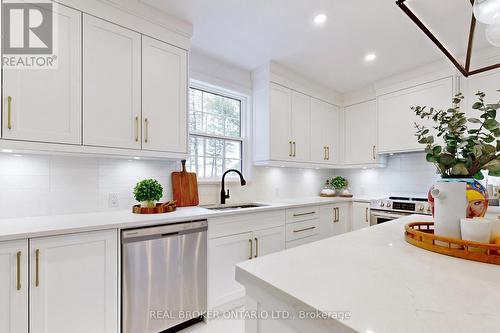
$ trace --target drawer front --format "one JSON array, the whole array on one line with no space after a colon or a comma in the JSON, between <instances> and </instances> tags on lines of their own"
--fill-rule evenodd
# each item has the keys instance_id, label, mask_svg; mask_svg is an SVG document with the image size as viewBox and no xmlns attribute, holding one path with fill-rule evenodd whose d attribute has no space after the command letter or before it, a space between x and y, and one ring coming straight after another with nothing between
<instances>
[{"instance_id":1,"label":"drawer front","mask_svg":"<svg viewBox=\"0 0 500 333\"><path fill-rule=\"evenodd\" d=\"M247 213L245 214L237 214L214 218L209 218L208 237L210 239L232 235L277 227L285 225L285 210L276 210L277 211Z\"/></svg>"},{"instance_id":2,"label":"drawer front","mask_svg":"<svg viewBox=\"0 0 500 333\"><path fill-rule=\"evenodd\" d=\"M319 214L320 208L319 206L308 206L304 207L296 208L286 210L286 220L287 224L292 223L319 218Z\"/></svg>"},{"instance_id":3,"label":"drawer front","mask_svg":"<svg viewBox=\"0 0 500 333\"><path fill-rule=\"evenodd\" d=\"M320 233L320 219L313 219L311 220L303 221L290 224L286 224L286 242L321 234Z\"/></svg>"},{"instance_id":4,"label":"drawer front","mask_svg":"<svg viewBox=\"0 0 500 333\"><path fill-rule=\"evenodd\" d=\"M302 238L297 240L286 242L286 248L288 249L306 244L320 240L321 238L319 234L311 236L304 238Z\"/></svg>"}]
</instances>

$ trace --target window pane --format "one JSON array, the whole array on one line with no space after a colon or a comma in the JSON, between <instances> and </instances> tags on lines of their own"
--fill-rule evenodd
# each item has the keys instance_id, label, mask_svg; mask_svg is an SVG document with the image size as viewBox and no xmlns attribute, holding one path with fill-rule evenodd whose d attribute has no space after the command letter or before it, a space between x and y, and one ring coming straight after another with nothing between
<instances>
[{"instance_id":1,"label":"window pane","mask_svg":"<svg viewBox=\"0 0 500 333\"><path fill-rule=\"evenodd\" d=\"M202 91L200 90L195 89L191 89L189 90L190 94L189 99L190 97L189 103L190 107L190 111L197 111L201 112L203 111L202 107L203 107Z\"/></svg>"},{"instance_id":2,"label":"window pane","mask_svg":"<svg viewBox=\"0 0 500 333\"><path fill-rule=\"evenodd\" d=\"M208 138L206 138L206 156L221 157L223 157L224 151L224 140Z\"/></svg>"},{"instance_id":3,"label":"window pane","mask_svg":"<svg viewBox=\"0 0 500 333\"><path fill-rule=\"evenodd\" d=\"M226 141L226 152L225 156L226 158L237 159L241 159L241 142L237 141Z\"/></svg>"},{"instance_id":4,"label":"window pane","mask_svg":"<svg viewBox=\"0 0 500 333\"><path fill-rule=\"evenodd\" d=\"M205 161L205 177L218 177L222 176L223 170L223 159L217 158L206 158Z\"/></svg>"},{"instance_id":5,"label":"window pane","mask_svg":"<svg viewBox=\"0 0 500 333\"><path fill-rule=\"evenodd\" d=\"M190 138L190 154L193 156L204 156L204 139L200 137L192 136Z\"/></svg>"},{"instance_id":6,"label":"window pane","mask_svg":"<svg viewBox=\"0 0 500 333\"><path fill-rule=\"evenodd\" d=\"M241 123L239 119L230 118L226 118L225 135L225 136L236 137L241 137Z\"/></svg>"},{"instance_id":7,"label":"window pane","mask_svg":"<svg viewBox=\"0 0 500 333\"><path fill-rule=\"evenodd\" d=\"M224 135L224 118L216 115L210 114L206 114L206 121L205 125L204 132L208 134L223 135Z\"/></svg>"},{"instance_id":8,"label":"window pane","mask_svg":"<svg viewBox=\"0 0 500 333\"><path fill-rule=\"evenodd\" d=\"M241 171L241 160L231 159L227 159L225 160L226 164L226 170L231 169L235 169Z\"/></svg>"}]
</instances>

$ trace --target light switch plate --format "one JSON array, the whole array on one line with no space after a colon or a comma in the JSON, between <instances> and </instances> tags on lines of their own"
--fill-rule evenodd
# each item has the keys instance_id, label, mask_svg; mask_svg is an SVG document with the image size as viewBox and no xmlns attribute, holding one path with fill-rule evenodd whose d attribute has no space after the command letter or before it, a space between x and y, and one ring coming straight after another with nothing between
<instances>
[{"instance_id":1,"label":"light switch plate","mask_svg":"<svg viewBox=\"0 0 500 333\"><path fill-rule=\"evenodd\" d=\"M108 198L108 204L109 208L115 208L119 207L119 202L118 193L114 192L110 192Z\"/></svg>"}]
</instances>

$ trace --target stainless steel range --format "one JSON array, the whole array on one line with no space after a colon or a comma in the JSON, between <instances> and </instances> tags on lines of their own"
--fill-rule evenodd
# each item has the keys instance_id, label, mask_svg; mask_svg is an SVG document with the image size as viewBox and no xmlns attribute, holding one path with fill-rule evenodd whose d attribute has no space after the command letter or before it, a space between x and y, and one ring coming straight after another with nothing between
<instances>
[{"instance_id":1,"label":"stainless steel range","mask_svg":"<svg viewBox=\"0 0 500 333\"><path fill-rule=\"evenodd\" d=\"M372 200L371 203L371 213L370 224L375 225L413 214L432 215L432 208L426 197L398 197L394 196L386 199Z\"/></svg>"}]
</instances>

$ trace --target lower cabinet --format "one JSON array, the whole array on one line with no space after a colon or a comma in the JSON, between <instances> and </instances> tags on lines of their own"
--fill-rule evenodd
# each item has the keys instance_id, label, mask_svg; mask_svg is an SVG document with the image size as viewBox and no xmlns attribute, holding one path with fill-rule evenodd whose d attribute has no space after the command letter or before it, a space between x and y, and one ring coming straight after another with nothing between
<instances>
[{"instance_id":1,"label":"lower cabinet","mask_svg":"<svg viewBox=\"0 0 500 333\"><path fill-rule=\"evenodd\" d=\"M349 220L349 208L350 204L346 203L342 203L344 204L325 205L321 207L320 212L320 222L321 238L326 238L345 233L350 231Z\"/></svg>"},{"instance_id":2,"label":"lower cabinet","mask_svg":"<svg viewBox=\"0 0 500 333\"><path fill-rule=\"evenodd\" d=\"M368 203L354 202L353 204L352 225L352 230L355 230L363 228L371 226L370 225L370 204Z\"/></svg>"},{"instance_id":3,"label":"lower cabinet","mask_svg":"<svg viewBox=\"0 0 500 333\"><path fill-rule=\"evenodd\" d=\"M245 296L245 288L235 280L235 265L241 262L265 255L285 250L285 242L284 211L276 212L229 216L214 219L209 222L208 261L208 305L209 309L233 302Z\"/></svg>"},{"instance_id":4,"label":"lower cabinet","mask_svg":"<svg viewBox=\"0 0 500 333\"><path fill-rule=\"evenodd\" d=\"M118 333L118 270L117 235L116 230L110 231L94 232L30 239L28 255L28 240L0 243L0 288L2 296L0 300L0 332L5 333L16 333L27 332L28 326L31 333ZM31 269L28 280L28 265Z\"/></svg>"},{"instance_id":5,"label":"lower cabinet","mask_svg":"<svg viewBox=\"0 0 500 333\"><path fill-rule=\"evenodd\" d=\"M28 262L27 258L28 250L28 240L14 241L0 242L0 332L5 333L28 333Z\"/></svg>"}]
</instances>

